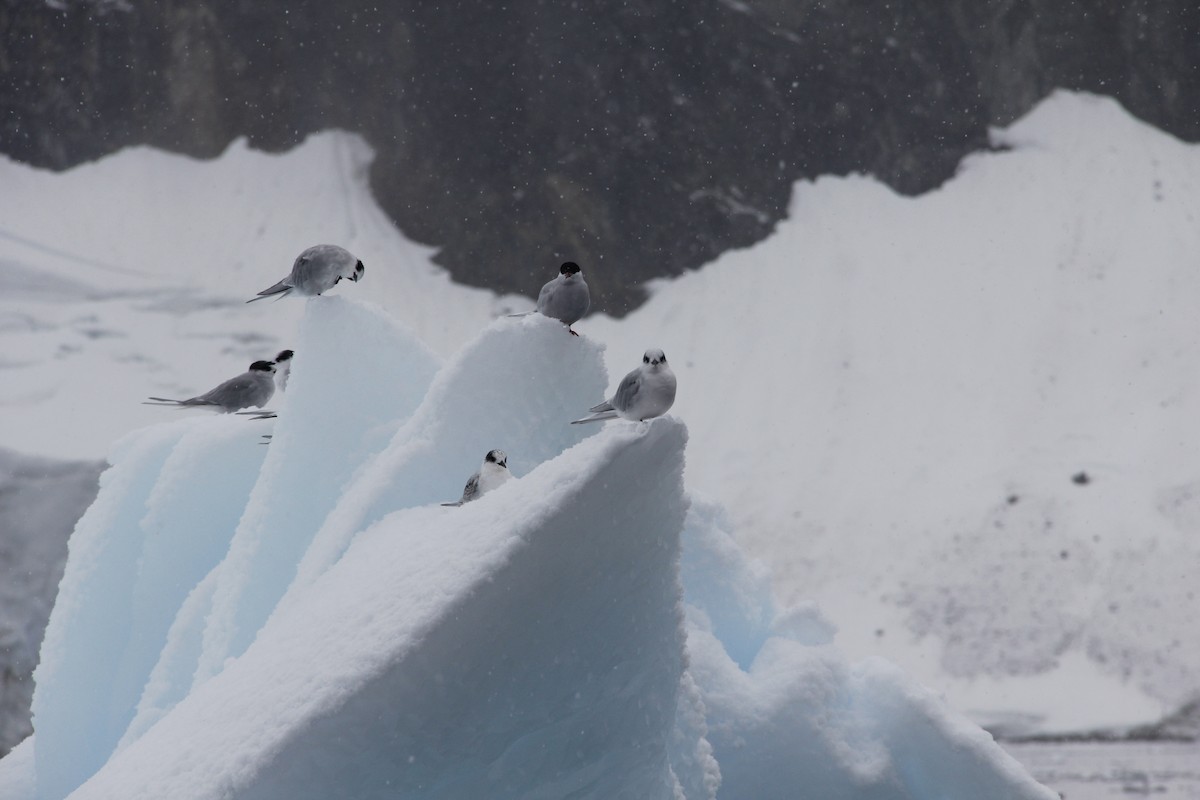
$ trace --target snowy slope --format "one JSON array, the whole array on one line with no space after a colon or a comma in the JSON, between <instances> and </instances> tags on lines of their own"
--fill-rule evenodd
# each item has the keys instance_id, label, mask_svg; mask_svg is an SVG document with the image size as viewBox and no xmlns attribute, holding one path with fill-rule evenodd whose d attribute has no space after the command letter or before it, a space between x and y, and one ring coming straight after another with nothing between
<instances>
[{"instance_id":1,"label":"snowy slope","mask_svg":"<svg viewBox=\"0 0 1200 800\"><path fill-rule=\"evenodd\" d=\"M259 445L260 426L237 417L190 417L137 430L115 447L97 499L79 524L36 676L35 735L0 763L0 794L12 800L62 798L543 797L784 799L809 790L822 797L1051 799L988 735L886 664L849 665L827 644L829 632L814 609L775 610L764 572L745 560L713 503L690 504L683 485L686 427L674 417L581 430L567 424L574 406L607 380L599 347L544 319L498 320L428 379L425 347L396 330L364 340L362 357L408 364L390 377L405 386L429 386L419 403L398 403L393 420L381 426L341 425L333 438L313 432L305 410L338 408L345 394L379 393L374 374L345 369L337 358L300 360L269 447ZM308 552L325 547L311 524L263 513L292 496L330 500L321 453L343 453L357 468L341 470L336 506L357 506L337 557L311 560ZM518 478L464 507L441 507L436 489L462 484L461 444L506 433L511 458L524 458ZM237 606L257 612L241 619L256 626L245 649L211 663L203 651L225 575L243 575L253 563L253 577ZM381 327L379 311L337 297L308 301L297 337L327 340L331 354L350 331ZM274 558L246 561L246 541L274 541ZM462 415L464 402L496 409L499 429L484 415ZM351 446L383 429L394 431L382 448ZM284 586L288 592L255 596L255 585ZM508 428L517 409L523 409L526 427ZM526 379L498 382L491 370ZM368 474L372 491L357 491Z\"/></svg>"},{"instance_id":2,"label":"snowy slope","mask_svg":"<svg viewBox=\"0 0 1200 800\"><path fill-rule=\"evenodd\" d=\"M635 796L622 787L646 786L645 796L670 797L665 743L682 664L671 559L678 549L654 540L682 523L682 429L678 424L596 438L551 468L533 472L502 495L458 510L429 506L390 516L364 532L352 551L259 634L250 651L182 702L174 712L129 747L73 797L219 797L231 788L239 798L384 797Z\"/></svg>"},{"instance_id":3,"label":"snowy slope","mask_svg":"<svg viewBox=\"0 0 1200 800\"><path fill-rule=\"evenodd\" d=\"M723 257L695 274L658 285L650 302L625 320L587 319L581 330L608 343L614 377L650 340L664 348L679 375L678 411L705 457L689 459L688 484L725 504L740 541L770 565L783 600L815 600L839 631L837 643L855 656L884 654L982 719L1010 730L1074 728L1153 718L1200 692L1200 597L1193 585L1200 568L1200 334L1194 313L1200 292L1200 151L1136 121L1110 100L1059 92L993 140L1004 151L972 156L944 188L918 198L900 197L869 177L827 178L797 185L789 218L767 242Z\"/></svg>"},{"instance_id":4,"label":"snowy slope","mask_svg":"<svg viewBox=\"0 0 1200 800\"><path fill-rule=\"evenodd\" d=\"M587 340L603 343L613 385L649 346L663 346L681 380L676 412L690 425L688 487L725 507L718 525L769 566L779 607L803 606L796 624L859 659L882 654L983 722L1013 732L1152 721L1200 692L1200 642L1195 634L1200 478L1194 467L1200 348L1193 320L1200 235L1200 152L1134 120L1110 100L1060 92L994 139L1002 151L976 155L938 192L906 199L867 177L827 178L796 186L790 217L771 239L680 279L657 283L651 301L624 320L590 317L577 327ZM254 153L239 144L211 163L137 149L58 176L2 162L4 225L0 235L0 445L49 454L98 457L126 430L176 416L137 403L147 394L200 391L294 341L303 303L241 303L284 272L299 247L324 239L346 244L368 264L364 282L334 290L347 300L375 302L419 336L439 358L448 357L515 300L455 286L385 220L368 196L363 171L369 155L357 139L330 132L281 157ZM202 621L213 604L231 609L241 578L213 576L188 600L197 616L177 619L176 655L186 664L203 650L209 673L249 642ZM308 520L315 546L295 568L303 583L342 553L364 507L355 502ZM711 612L736 664L747 669L767 633L770 602L754 596L737 599L760 614L753 625L737 626ZM479 456L464 456L455 482L440 499L452 499ZM406 453L421 452L416 428L394 464L413 476ZM162 684L165 698L188 688L176 676ZM108 200L117 185L127 206Z\"/></svg>"},{"instance_id":5,"label":"snowy slope","mask_svg":"<svg viewBox=\"0 0 1200 800\"><path fill-rule=\"evenodd\" d=\"M51 732L43 766L64 782L95 769L130 728L143 729L190 690L196 663L176 663L186 621L211 614L212 598L203 605L193 588L221 565L212 594L251 582L273 604L291 576L277 565L293 563L304 546L305 522L314 527L360 461L385 444L391 426L417 403L434 372L434 362L423 346L372 308L352 307L344 298L332 297L307 305L300 340L310 345L297 353L288 392L278 406L282 415L269 448L259 439L272 425L239 417L189 417L158 425L119 446L101 485L113 487L82 518L70 545L73 553L58 601L59 613L48 628L38 683L74 687L69 691L48 691L34 706L38 729ZM315 403L305 386L314 370L327 381L333 395L314 393L328 402ZM107 558L119 559L108 571L95 567ZM351 407L339 387L354 387Z\"/></svg>"}]
</instances>

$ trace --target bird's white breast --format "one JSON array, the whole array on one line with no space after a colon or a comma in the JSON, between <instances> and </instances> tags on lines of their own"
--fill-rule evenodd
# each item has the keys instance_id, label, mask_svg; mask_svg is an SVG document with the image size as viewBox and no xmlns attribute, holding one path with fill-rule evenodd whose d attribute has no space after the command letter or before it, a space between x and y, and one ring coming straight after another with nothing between
<instances>
[{"instance_id":1,"label":"bird's white breast","mask_svg":"<svg viewBox=\"0 0 1200 800\"><path fill-rule=\"evenodd\" d=\"M676 392L676 377L669 367L664 367L657 370L646 370L642 377L642 388L639 392L633 406L620 415L624 418L639 421L663 415L672 407Z\"/></svg>"},{"instance_id":2,"label":"bird's white breast","mask_svg":"<svg viewBox=\"0 0 1200 800\"><path fill-rule=\"evenodd\" d=\"M481 469L477 486L477 490L480 495L496 488L505 483L511 477L511 473L505 468L489 462L484 464Z\"/></svg>"}]
</instances>

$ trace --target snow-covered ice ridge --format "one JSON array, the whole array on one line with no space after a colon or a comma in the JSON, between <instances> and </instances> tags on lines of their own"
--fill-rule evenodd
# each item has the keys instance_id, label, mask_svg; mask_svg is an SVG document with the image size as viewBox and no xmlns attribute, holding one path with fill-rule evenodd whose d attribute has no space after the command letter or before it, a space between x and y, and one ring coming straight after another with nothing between
<instances>
[{"instance_id":1,"label":"snow-covered ice ridge","mask_svg":"<svg viewBox=\"0 0 1200 800\"><path fill-rule=\"evenodd\" d=\"M765 573L740 554L717 505L689 499L682 483L687 429L676 417L584 430L566 423L600 396L608 383L601 346L539 316L497 320L443 365L413 336L372 307L336 295L306 302L293 371L276 423L226 416L190 416L136 431L114 446L98 497L78 524L36 677L35 734L0 762L0 795L7 800L213 798L716 798L1051 798L989 736L881 660L849 665L828 643L832 631L811 606L776 613ZM488 448L506 449L515 480L460 508L443 507Z\"/></svg>"},{"instance_id":2,"label":"snow-covered ice ridge","mask_svg":"<svg viewBox=\"0 0 1200 800\"><path fill-rule=\"evenodd\" d=\"M1017 734L1151 723L1185 705L1200 691L1200 591L1200 468L1200 356L1194 298L1200 295L1200 149L1145 125L1106 98L1059 92L994 137L998 151L974 155L939 191L903 198L865 175L797 183L788 220L758 246L726 254L696 273L655 284L650 302L621 321L593 315L578 323L581 334L607 343L608 371L619 379L650 344L665 348L681 383L675 413L688 421L693 451L686 486L720 503L741 546L770 566L774 589L788 603L816 602L853 661L881 654L995 731ZM300 248L319 241L344 243L367 264L366 280L337 293L378 303L445 359L518 301L452 283L425 248L405 239L373 202L365 179L371 151L358 138L331 130L282 155L260 153L237 141L218 159L203 162L138 147L60 174L0 160L0 447L63 458L101 458L118 436L163 419L163 410L138 403L149 394L192 395L295 342L302 303L243 303L285 271ZM207 635L236 649L252 626L230 612L239 588L226 576L221 593L223 628ZM334 553L352 521L312 520ZM563 254L529 254L551 273Z\"/></svg>"}]
</instances>

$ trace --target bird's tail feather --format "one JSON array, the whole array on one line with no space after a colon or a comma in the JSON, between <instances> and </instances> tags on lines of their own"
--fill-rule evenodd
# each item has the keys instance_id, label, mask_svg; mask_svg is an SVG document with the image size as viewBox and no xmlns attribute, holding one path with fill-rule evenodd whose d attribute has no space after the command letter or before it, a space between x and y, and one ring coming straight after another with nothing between
<instances>
[{"instance_id":1,"label":"bird's tail feather","mask_svg":"<svg viewBox=\"0 0 1200 800\"><path fill-rule=\"evenodd\" d=\"M606 411L584 418L572 421L571 424L579 424L603 421L618 418L616 411L610 410L611 411Z\"/></svg>"},{"instance_id":2,"label":"bird's tail feather","mask_svg":"<svg viewBox=\"0 0 1200 800\"><path fill-rule=\"evenodd\" d=\"M607 400L588 409L590 413L597 413L614 410L612 404Z\"/></svg>"},{"instance_id":3,"label":"bird's tail feather","mask_svg":"<svg viewBox=\"0 0 1200 800\"><path fill-rule=\"evenodd\" d=\"M206 401L193 398L185 400L177 400L165 398L150 397L143 404L153 405L170 406L181 408L186 408L217 405L210 401Z\"/></svg>"},{"instance_id":4,"label":"bird's tail feather","mask_svg":"<svg viewBox=\"0 0 1200 800\"><path fill-rule=\"evenodd\" d=\"M509 314L505 316L512 318L528 316L536 312L532 310L531 311Z\"/></svg>"},{"instance_id":5,"label":"bird's tail feather","mask_svg":"<svg viewBox=\"0 0 1200 800\"><path fill-rule=\"evenodd\" d=\"M280 281L272 286L258 293L259 295L245 302L250 303L276 295L285 296L294 288L288 285L284 281Z\"/></svg>"},{"instance_id":6,"label":"bird's tail feather","mask_svg":"<svg viewBox=\"0 0 1200 800\"><path fill-rule=\"evenodd\" d=\"M445 507L458 507L463 505L462 500L457 502L444 503L440 504Z\"/></svg>"}]
</instances>

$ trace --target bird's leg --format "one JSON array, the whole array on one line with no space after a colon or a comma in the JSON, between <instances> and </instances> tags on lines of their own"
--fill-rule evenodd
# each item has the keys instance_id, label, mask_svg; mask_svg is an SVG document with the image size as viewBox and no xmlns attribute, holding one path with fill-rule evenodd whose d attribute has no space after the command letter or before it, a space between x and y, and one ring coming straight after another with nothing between
<instances>
[{"instance_id":1,"label":"bird's leg","mask_svg":"<svg viewBox=\"0 0 1200 800\"><path fill-rule=\"evenodd\" d=\"M568 331L571 335L579 337L579 334L571 329L569 325L568 327Z\"/></svg>"}]
</instances>

